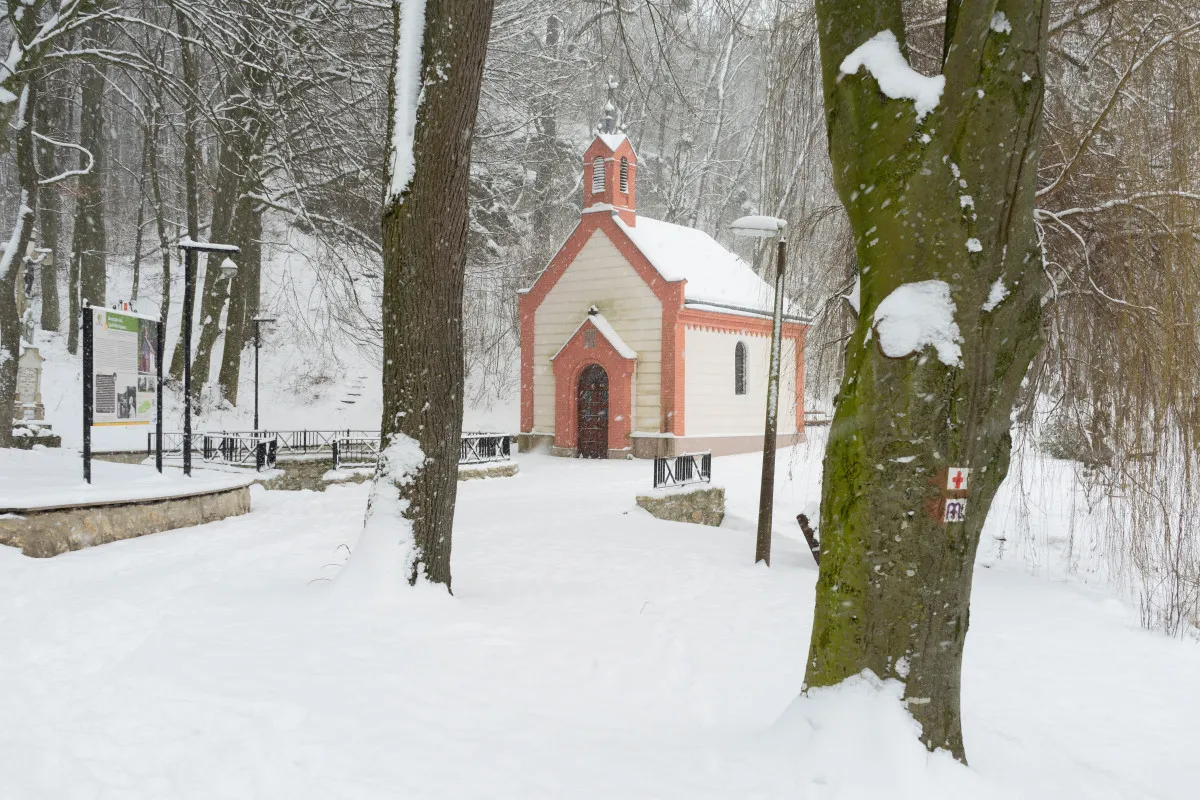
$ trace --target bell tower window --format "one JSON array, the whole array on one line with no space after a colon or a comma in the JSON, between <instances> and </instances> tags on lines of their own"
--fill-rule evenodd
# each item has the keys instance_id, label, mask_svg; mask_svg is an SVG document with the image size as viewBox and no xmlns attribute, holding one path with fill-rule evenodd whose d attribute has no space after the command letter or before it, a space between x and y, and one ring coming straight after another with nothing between
<instances>
[{"instance_id":1,"label":"bell tower window","mask_svg":"<svg viewBox=\"0 0 1200 800\"><path fill-rule=\"evenodd\" d=\"M592 193L599 193L603 192L605 184L605 163L603 157L596 157L593 162L593 169L591 189Z\"/></svg>"},{"instance_id":2,"label":"bell tower window","mask_svg":"<svg viewBox=\"0 0 1200 800\"><path fill-rule=\"evenodd\" d=\"M623 193L628 193L628 174L629 166L627 157L622 157L620 163L620 171L619 175L620 183L620 191Z\"/></svg>"}]
</instances>

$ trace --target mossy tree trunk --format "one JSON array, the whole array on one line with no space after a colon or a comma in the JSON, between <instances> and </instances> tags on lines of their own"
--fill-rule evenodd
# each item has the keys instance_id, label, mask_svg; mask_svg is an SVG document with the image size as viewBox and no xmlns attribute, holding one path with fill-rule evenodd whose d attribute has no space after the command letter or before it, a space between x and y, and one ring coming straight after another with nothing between
<instances>
[{"instance_id":1,"label":"mossy tree trunk","mask_svg":"<svg viewBox=\"0 0 1200 800\"><path fill-rule=\"evenodd\" d=\"M382 217L384 272L383 319L384 324L382 437L386 445L393 434L403 434L417 441L426 459L409 481L397 481L401 499L406 502L405 517L412 522L416 555L410 574L402 578L413 584L420 578L449 587L451 546L463 408L463 295L468 224L468 190L471 148L493 5L492 0L429 0L426 6L420 74L423 85L413 141L414 169L412 180L396 195L389 191ZM390 141L397 102L394 74L390 94ZM399 45L401 3L394 3L397 49Z\"/></svg>"},{"instance_id":2,"label":"mossy tree trunk","mask_svg":"<svg viewBox=\"0 0 1200 800\"><path fill-rule=\"evenodd\" d=\"M832 685L864 670L904 682L906 701L929 748L944 748L965 761L960 709L960 678L975 557L983 523L1010 461L1010 416L1027 368L1040 347L1041 256L1033 216L1040 139L1049 0L949 0L944 63L946 85L939 106L918 123L912 101L887 98L867 69L843 76L839 67L846 56L883 30L893 31L904 49L902 0L817 0L828 133L836 187L850 217L861 271L861 314L847 349L847 364L825 457L821 518L822 545L814 624L805 684L809 687ZM930 347L902 358L886 358L872 329L875 309L897 286L937 279L948 283L962 340L961 367L944 364ZM965 522L941 522L947 468L971 469ZM984 308L997 280L1009 294L989 311Z\"/></svg>"}]
</instances>

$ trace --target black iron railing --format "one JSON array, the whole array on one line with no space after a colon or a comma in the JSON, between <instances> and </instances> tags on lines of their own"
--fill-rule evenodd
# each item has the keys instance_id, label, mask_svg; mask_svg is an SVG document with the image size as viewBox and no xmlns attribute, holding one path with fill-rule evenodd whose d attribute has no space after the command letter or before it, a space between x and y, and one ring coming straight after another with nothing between
<instances>
[{"instance_id":1,"label":"black iron railing","mask_svg":"<svg viewBox=\"0 0 1200 800\"><path fill-rule=\"evenodd\" d=\"M512 436L504 434L463 434L461 441L459 464L464 465L507 461L511 459Z\"/></svg>"},{"instance_id":2,"label":"black iron railing","mask_svg":"<svg viewBox=\"0 0 1200 800\"><path fill-rule=\"evenodd\" d=\"M229 463L255 463L257 457L251 458L260 439L270 442L270 466L274 466L276 456L295 456L309 454L333 453L334 469L356 466L373 466L379 458L380 431L350 429L328 430L305 429L274 431L223 431L192 435L192 451L203 455L205 461L223 461ZM509 434L469 432L462 435L459 463L464 465L507 461L511 459L515 437ZM179 432L163 432L163 455L182 455L184 435ZM150 432L147 436L147 455L154 453L154 434Z\"/></svg>"},{"instance_id":3,"label":"black iron railing","mask_svg":"<svg viewBox=\"0 0 1200 800\"><path fill-rule=\"evenodd\" d=\"M347 467L373 467L377 463L380 450L379 446L380 442L379 437L344 437L333 440L331 444L333 469L337 470Z\"/></svg>"},{"instance_id":4,"label":"black iron railing","mask_svg":"<svg viewBox=\"0 0 1200 800\"><path fill-rule=\"evenodd\" d=\"M673 457L659 457L654 460L654 488L711 482L711 450L702 453L690 454L683 454Z\"/></svg>"},{"instance_id":5,"label":"black iron railing","mask_svg":"<svg viewBox=\"0 0 1200 800\"><path fill-rule=\"evenodd\" d=\"M163 436L163 456L181 455L183 450L183 432L170 432L164 431ZM200 434L192 434L192 453L201 453L203 445ZM147 456L154 456L155 433L150 431L147 435Z\"/></svg>"},{"instance_id":6,"label":"black iron railing","mask_svg":"<svg viewBox=\"0 0 1200 800\"><path fill-rule=\"evenodd\" d=\"M327 430L302 429L304 430L276 430L269 432L278 438L280 452L286 454L302 454L331 451L334 441L340 439L379 439L380 431L373 430L339 429ZM224 433L246 436L253 435L254 431L232 431Z\"/></svg>"},{"instance_id":7,"label":"black iron railing","mask_svg":"<svg viewBox=\"0 0 1200 800\"><path fill-rule=\"evenodd\" d=\"M278 443L274 433L260 433L251 435L243 435L224 433L214 434L210 433L202 435L202 456L204 461L242 466L254 465L257 470L275 468L278 450Z\"/></svg>"}]
</instances>

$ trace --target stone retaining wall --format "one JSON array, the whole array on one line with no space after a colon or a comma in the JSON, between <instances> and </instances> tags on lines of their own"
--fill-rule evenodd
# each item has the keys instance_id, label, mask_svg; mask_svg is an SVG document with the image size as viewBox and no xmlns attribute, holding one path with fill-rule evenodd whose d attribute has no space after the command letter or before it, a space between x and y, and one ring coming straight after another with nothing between
<instances>
[{"instance_id":1,"label":"stone retaining wall","mask_svg":"<svg viewBox=\"0 0 1200 800\"><path fill-rule=\"evenodd\" d=\"M108 505L81 506L11 513L0 516L0 544L19 547L27 557L47 557L100 544L178 528L189 527L247 513L250 509L250 493L248 485L194 496L150 500Z\"/></svg>"},{"instance_id":2,"label":"stone retaining wall","mask_svg":"<svg viewBox=\"0 0 1200 800\"><path fill-rule=\"evenodd\" d=\"M637 496L636 503L656 518L671 521L699 524L716 527L721 526L725 513L725 492L722 487L701 486L693 488L658 490L651 494Z\"/></svg>"}]
</instances>

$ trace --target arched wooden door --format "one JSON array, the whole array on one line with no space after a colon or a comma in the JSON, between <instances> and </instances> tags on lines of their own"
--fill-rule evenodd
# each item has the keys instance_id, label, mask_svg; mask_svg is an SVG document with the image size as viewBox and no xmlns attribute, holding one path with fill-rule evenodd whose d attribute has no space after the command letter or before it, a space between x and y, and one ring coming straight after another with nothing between
<instances>
[{"instance_id":1,"label":"arched wooden door","mask_svg":"<svg viewBox=\"0 0 1200 800\"><path fill-rule=\"evenodd\" d=\"M609 404L608 400L609 384L608 375L600 365L594 364L584 369L579 378L577 389L577 451L579 456L585 458L608 458L608 416Z\"/></svg>"}]
</instances>

